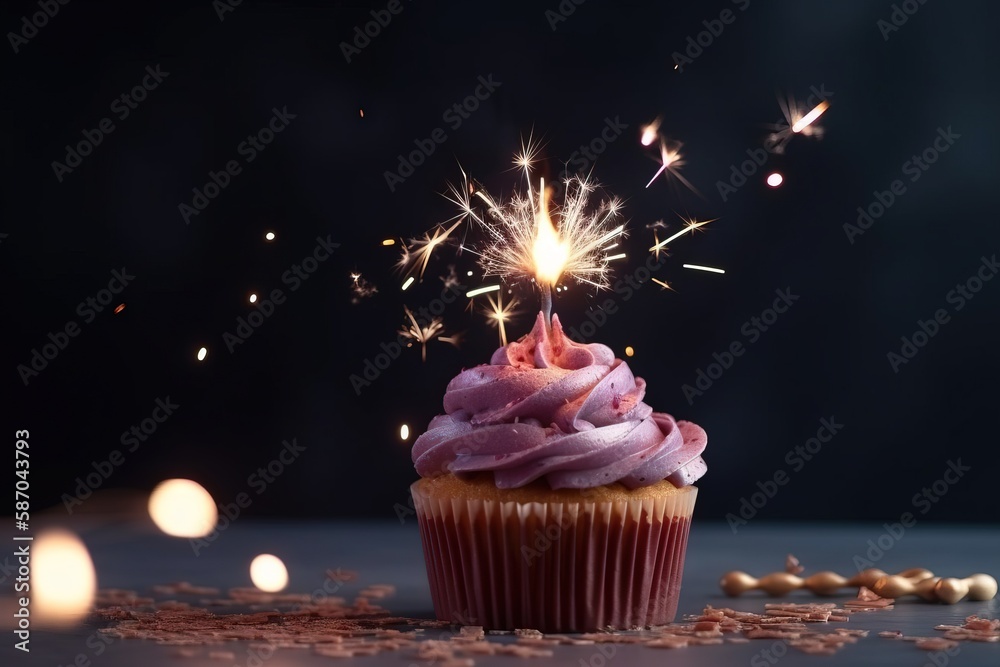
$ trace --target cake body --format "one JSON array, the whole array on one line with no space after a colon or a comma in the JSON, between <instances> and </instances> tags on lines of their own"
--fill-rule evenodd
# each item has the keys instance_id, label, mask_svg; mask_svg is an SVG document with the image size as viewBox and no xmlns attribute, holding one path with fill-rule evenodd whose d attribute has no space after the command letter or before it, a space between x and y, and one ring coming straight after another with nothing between
<instances>
[{"instance_id":1,"label":"cake body","mask_svg":"<svg viewBox=\"0 0 1000 667\"><path fill-rule=\"evenodd\" d=\"M421 478L411 488L421 533L435 611L439 619L496 629L534 628L550 633L632 628L670 623L676 614L685 551L697 490L691 484L707 470L701 455L708 439L699 426L654 411L642 401L646 384L604 345L575 343L564 336L555 316L550 329L540 315L533 332L496 352L490 364L462 371L449 385L444 402L445 410L413 444L413 460Z\"/></svg>"}]
</instances>

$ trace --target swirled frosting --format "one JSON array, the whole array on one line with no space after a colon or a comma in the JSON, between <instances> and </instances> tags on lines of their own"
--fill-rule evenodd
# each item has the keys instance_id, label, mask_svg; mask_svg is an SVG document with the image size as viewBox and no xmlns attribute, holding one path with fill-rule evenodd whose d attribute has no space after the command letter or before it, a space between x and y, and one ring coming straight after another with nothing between
<instances>
[{"instance_id":1,"label":"swirled frosting","mask_svg":"<svg viewBox=\"0 0 1000 667\"><path fill-rule=\"evenodd\" d=\"M496 350L490 363L464 370L449 383L444 398L445 413L434 418L426 431L414 442L412 457L417 473L426 478L446 473L492 472L498 488L518 488L544 476L552 488L588 488L618 482L632 489L667 479L676 486L690 485L708 470L701 456L708 441L704 430L691 422L677 421L668 414L655 412L643 400L646 382L633 376L628 366L605 345L576 343L564 335L558 317L553 315L549 331L540 312L532 331L521 339Z\"/></svg>"}]
</instances>

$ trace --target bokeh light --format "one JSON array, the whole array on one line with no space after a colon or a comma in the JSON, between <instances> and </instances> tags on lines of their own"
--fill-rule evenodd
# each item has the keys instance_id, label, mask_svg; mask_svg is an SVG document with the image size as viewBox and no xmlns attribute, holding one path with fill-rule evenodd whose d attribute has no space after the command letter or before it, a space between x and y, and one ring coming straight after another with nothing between
<instances>
[{"instance_id":1,"label":"bokeh light","mask_svg":"<svg viewBox=\"0 0 1000 667\"><path fill-rule=\"evenodd\" d=\"M288 583L288 571L281 559L271 554L261 554L254 558L250 566L250 574L252 583L260 590L266 592L278 592L284 589Z\"/></svg>"},{"instance_id":2,"label":"bokeh light","mask_svg":"<svg viewBox=\"0 0 1000 667\"><path fill-rule=\"evenodd\" d=\"M74 625L86 617L93 602L97 586L95 569L87 548L77 536L65 530L52 530L38 535L32 547L31 609L31 619L39 624L62 627Z\"/></svg>"},{"instance_id":3,"label":"bokeh light","mask_svg":"<svg viewBox=\"0 0 1000 667\"><path fill-rule=\"evenodd\" d=\"M206 536L214 530L218 517L216 505L212 497L206 489L196 482L186 479L170 479L160 483L152 492L149 499L148 510L153 521L163 532L171 536L193 538Z\"/></svg>"},{"instance_id":4,"label":"bokeh light","mask_svg":"<svg viewBox=\"0 0 1000 667\"><path fill-rule=\"evenodd\" d=\"M782 175L777 172L773 172L767 176L766 181L767 185L773 188L780 186L784 180Z\"/></svg>"},{"instance_id":5,"label":"bokeh light","mask_svg":"<svg viewBox=\"0 0 1000 667\"><path fill-rule=\"evenodd\" d=\"M206 347L201 347L198 351L197 355L197 359L198 361L202 361L206 358L208 351Z\"/></svg>"}]
</instances>

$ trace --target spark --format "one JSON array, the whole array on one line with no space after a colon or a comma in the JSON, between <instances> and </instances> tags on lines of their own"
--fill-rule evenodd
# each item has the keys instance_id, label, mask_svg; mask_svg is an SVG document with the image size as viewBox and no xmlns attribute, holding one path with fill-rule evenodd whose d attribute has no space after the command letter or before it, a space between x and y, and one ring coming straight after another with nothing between
<instances>
[{"instance_id":1,"label":"spark","mask_svg":"<svg viewBox=\"0 0 1000 667\"><path fill-rule=\"evenodd\" d=\"M693 192L700 194L694 186L685 178L679 172L679 168L685 164L682 154L678 151L684 145L677 141L672 147L666 139L661 139L660 146L660 166L657 171L650 180L645 187L649 188L657 178L662 173L668 181L672 177L676 179Z\"/></svg>"},{"instance_id":2,"label":"spark","mask_svg":"<svg viewBox=\"0 0 1000 667\"><path fill-rule=\"evenodd\" d=\"M667 282L660 280L656 278L651 278L651 280L661 286L661 288L666 290L675 291Z\"/></svg>"},{"instance_id":3,"label":"spark","mask_svg":"<svg viewBox=\"0 0 1000 667\"><path fill-rule=\"evenodd\" d=\"M198 361L202 361L206 358L208 351L206 347L202 347L198 350L197 357Z\"/></svg>"},{"instance_id":4,"label":"spark","mask_svg":"<svg viewBox=\"0 0 1000 667\"><path fill-rule=\"evenodd\" d=\"M654 227L654 245L648 249L658 260L660 251L665 249L669 243L687 233L692 232L718 219L702 221L698 221L692 218L689 219L679 216L685 224L685 227L662 241L658 241L658 235Z\"/></svg>"},{"instance_id":5,"label":"spark","mask_svg":"<svg viewBox=\"0 0 1000 667\"><path fill-rule=\"evenodd\" d=\"M608 256L604 257L604 261L608 262L613 261L618 259L622 259L626 257L626 253L622 253L611 256Z\"/></svg>"},{"instance_id":6,"label":"spark","mask_svg":"<svg viewBox=\"0 0 1000 667\"><path fill-rule=\"evenodd\" d=\"M470 298L489 292L496 291L500 291L500 286L499 284L493 285L476 288L467 292L466 296Z\"/></svg>"},{"instance_id":7,"label":"spark","mask_svg":"<svg viewBox=\"0 0 1000 667\"><path fill-rule=\"evenodd\" d=\"M641 145L646 146L650 146L655 141L660 125L662 118L658 117L652 122L644 126L643 125L640 141Z\"/></svg>"},{"instance_id":8,"label":"spark","mask_svg":"<svg viewBox=\"0 0 1000 667\"><path fill-rule=\"evenodd\" d=\"M633 347L631 346L627 346L624 348L624 352L626 356L630 357L634 356L635 352Z\"/></svg>"},{"instance_id":9,"label":"spark","mask_svg":"<svg viewBox=\"0 0 1000 667\"><path fill-rule=\"evenodd\" d=\"M250 293L248 301L252 304L256 303L257 299L257 297L256 293Z\"/></svg>"},{"instance_id":10,"label":"spark","mask_svg":"<svg viewBox=\"0 0 1000 667\"><path fill-rule=\"evenodd\" d=\"M829 101L823 100L807 113L803 113L802 109L794 99L784 99L779 97L779 104L784 120L771 126L774 131L766 139L765 146L771 153L782 154L789 141L796 135L822 137L824 129L815 122L829 107Z\"/></svg>"},{"instance_id":11,"label":"spark","mask_svg":"<svg viewBox=\"0 0 1000 667\"><path fill-rule=\"evenodd\" d=\"M124 302L118 305L114 310L114 314L118 314L124 310L126 306Z\"/></svg>"},{"instance_id":12,"label":"spark","mask_svg":"<svg viewBox=\"0 0 1000 667\"><path fill-rule=\"evenodd\" d=\"M363 118L364 118L364 111L363 109L359 109L360 117Z\"/></svg>"},{"instance_id":13,"label":"spark","mask_svg":"<svg viewBox=\"0 0 1000 667\"><path fill-rule=\"evenodd\" d=\"M773 172L767 176L766 181L767 185L773 188L780 186L784 180L782 175L777 172Z\"/></svg>"},{"instance_id":14,"label":"spark","mask_svg":"<svg viewBox=\"0 0 1000 667\"><path fill-rule=\"evenodd\" d=\"M829 107L829 103L825 100L822 100L819 104L793 124L791 128L793 133L800 133L807 127L820 117Z\"/></svg>"},{"instance_id":15,"label":"spark","mask_svg":"<svg viewBox=\"0 0 1000 667\"><path fill-rule=\"evenodd\" d=\"M489 308L484 308L482 312L487 315L488 320L491 325L498 327L501 346L507 346L507 341L505 327L505 323L516 313L515 309L519 302L515 297L511 297L510 301L504 305L503 292L499 292L495 301L491 295L487 297L489 304Z\"/></svg>"},{"instance_id":16,"label":"spark","mask_svg":"<svg viewBox=\"0 0 1000 667\"><path fill-rule=\"evenodd\" d=\"M457 219L447 230L443 225L438 225L433 231L433 235L427 233L420 239L411 239L411 245L404 248L402 258L399 263L401 267L405 268L408 274L418 273L421 282L431 257L437 246L445 242L454 231L463 221L464 217Z\"/></svg>"},{"instance_id":17,"label":"spark","mask_svg":"<svg viewBox=\"0 0 1000 667\"><path fill-rule=\"evenodd\" d=\"M276 236L274 232L273 231L269 231L265 233L265 239L268 241L272 241L274 240Z\"/></svg>"},{"instance_id":18,"label":"spark","mask_svg":"<svg viewBox=\"0 0 1000 667\"><path fill-rule=\"evenodd\" d=\"M409 321L409 325L405 325L398 333L402 336L420 344L422 349L422 360L426 363L426 348L428 343L436 338L444 342L451 343L457 347L460 341L460 335L453 335L449 337L442 336L444 329L442 319L438 317L432 319L428 325L422 327L408 307L404 306L405 315Z\"/></svg>"},{"instance_id":19,"label":"spark","mask_svg":"<svg viewBox=\"0 0 1000 667\"><path fill-rule=\"evenodd\" d=\"M408 440L409 436L409 426L405 423L400 426L399 434L400 439L404 441Z\"/></svg>"},{"instance_id":20,"label":"spark","mask_svg":"<svg viewBox=\"0 0 1000 667\"><path fill-rule=\"evenodd\" d=\"M530 134L527 142L522 141L520 153L515 154L513 162L515 166L523 171L525 178L530 180L531 170L538 159L542 147L538 144L534 143Z\"/></svg>"},{"instance_id":21,"label":"spark","mask_svg":"<svg viewBox=\"0 0 1000 667\"><path fill-rule=\"evenodd\" d=\"M352 281L351 289L352 291L351 304L358 304L363 299L371 297L378 292L377 287L365 279L360 272L350 273Z\"/></svg>"},{"instance_id":22,"label":"spark","mask_svg":"<svg viewBox=\"0 0 1000 667\"><path fill-rule=\"evenodd\" d=\"M448 264L448 274L444 276L440 276L445 290L451 290L457 288L460 284L458 276L456 272L454 264Z\"/></svg>"},{"instance_id":23,"label":"spark","mask_svg":"<svg viewBox=\"0 0 1000 667\"><path fill-rule=\"evenodd\" d=\"M405 280L401 288L404 291L410 287L415 280L414 276L411 276Z\"/></svg>"},{"instance_id":24,"label":"spark","mask_svg":"<svg viewBox=\"0 0 1000 667\"><path fill-rule=\"evenodd\" d=\"M381 243L383 246L391 246L395 244L395 239L391 238L386 238L388 239L384 239Z\"/></svg>"},{"instance_id":25,"label":"spark","mask_svg":"<svg viewBox=\"0 0 1000 667\"><path fill-rule=\"evenodd\" d=\"M682 267L686 269L690 269L723 274L726 272L722 269L698 265L688 264L683 264Z\"/></svg>"}]
</instances>

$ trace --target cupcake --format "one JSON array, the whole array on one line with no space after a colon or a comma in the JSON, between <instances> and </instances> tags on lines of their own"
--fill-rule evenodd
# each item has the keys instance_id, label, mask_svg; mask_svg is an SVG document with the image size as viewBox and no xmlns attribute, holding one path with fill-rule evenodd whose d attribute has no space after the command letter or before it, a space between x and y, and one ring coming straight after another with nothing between
<instances>
[{"instance_id":1,"label":"cupcake","mask_svg":"<svg viewBox=\"0 0 1000 667\"><path fill-rule=\"evenodd\" d=\"M411 454L419 479L411 489L420 529L435 614L439 619L500 630L531 627L545 632L573 632L640 627L670 623L675 617L691 517L698 489L691 485L707 471L702 453L708 438L701 427L652 410L643 400L646 385L605 345L576 343L565 336L556 315L548 326L541 312L530 334L495 351L490 363L464 370L448 384L443 410L415 442Z\"/></svg>"}]
</instances>

